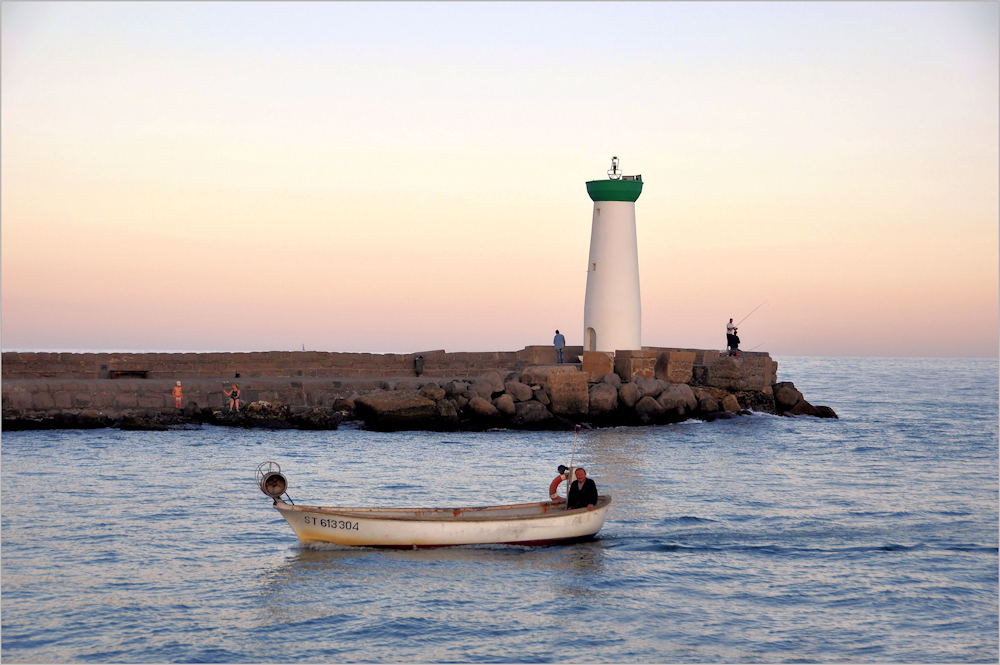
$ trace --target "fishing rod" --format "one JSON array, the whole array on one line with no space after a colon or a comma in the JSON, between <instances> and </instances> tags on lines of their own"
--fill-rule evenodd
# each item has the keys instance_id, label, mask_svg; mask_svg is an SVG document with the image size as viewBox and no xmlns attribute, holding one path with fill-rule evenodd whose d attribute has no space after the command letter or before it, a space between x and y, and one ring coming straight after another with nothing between
<instances>
[{"instance_id":1,"label":"fishing rod","mask_svg":"<svg viewBox=\"0 0 1000 665\"><path fill-rule=\"evenodd\" d=\"M756 350L754 349L758 348L764 344L762 343L748 350L750 351L747 352L751 351Z\"/></svg>"},{"instance_id":2,"label":"fishing rod","mask_svg":"<svg viewBox=\"0 0 1000 665\"><path fill-rule=\"evenodd\" d=\"M748 314L736 324L734 325L737 327L758 309L764 305L769 301L766 300L756 307Z\"/></svg>"}]
</instances>

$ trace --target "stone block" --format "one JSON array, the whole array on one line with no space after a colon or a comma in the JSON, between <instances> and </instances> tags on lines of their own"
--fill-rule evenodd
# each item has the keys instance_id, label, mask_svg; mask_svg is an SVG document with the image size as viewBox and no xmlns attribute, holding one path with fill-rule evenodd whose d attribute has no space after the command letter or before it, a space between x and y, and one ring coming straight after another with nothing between
<instances>
[{"instance_id":1,"label":"stone block","mask_svg":"<svg viewBox=\"0 0 1000 665\"><path fill-rule=\"evenodd\" d=\"M556 353L554 347L550 345L544 346L526 346L524 350L525 351L526 359L529 364L543 364L556 363L557 359Z\"/></svg>"},{"instance_id":2,"label":"stone block","mask_svg":"<svg viewBox=\"0 0 1000 665\"><path fill-rule=\"evenodd\" d=\"M62 409L68 409L72 408L72 393L64 391L55 392L54 399L55 407Z\"/></svg>"},{"instance_id":3,"label":"stone block","mask_svg":"<svg viewBox=\"0 0 1000 665\"><path fill-rule=\"evenodd\" d=\"M587 375L588 382L597 382L601 380L603 376L614 371L614 353L610 352L592 351L583 351L582 372Z\"/></svg>"},{"instance_id":4,"label":"stone block","mask_svg":"<svg viewBox=\"0 0 1000 665\"><path fill-rule=\"evenodd\" d=\"M655 378L655 372L657 351L653 350L615 350L614 369L623 382L631 381L633 377L640 377L651 379Z\"/></svg>"},{"instance_id":5,"label":"stone block","mask_svg":"<svg viewBox=\"0 0 1000 665\"><path fill-rule=\"evenodd\" d=\"M45 410L53 408L55 406L53 398L51 394L47 392L38 392L33 395L33 408L40 410Z\"/></svg>"},{"instance_id":6,"label":"stone block","mask_svg":"<svg viewBox=\"0 0 1000 665\"><path fill-rule=\"evenodd\" d=\"M165 395L158 393L142 393L137 398L137 406L144 408L161 408L169 406L174 406L171 395Z\"/></svg>"},{"instance_id":7,"label":"stone block","mask_svg":"<svg viewBox=\"0 0 1000 665\"><path fill-rule=\"evenodd\" d=\"M589 411L589 397L587 377L583 372L575 371L573 372L556 372L550 374L543 387L550 401L550 409L553 414L562 415L586 415Z\"/></svg>"},{"instance_id":8,"label":"stone block","mask_svg":"<svg viewBox=\"0 0 1000 665\"><path fill-rule=\"evenodd\" d=\"M5 390L3 393L4 402L12 408L17 409L30 409L33 404L32 394L26 391L9 391Z\"/></svg>"},{"instance_id":9,"label":"stone block","mask_svg":"<svg viewBox=\"0 0 1000 665\"><path fill-rule=\"evenodd\" d=\"M521 382L528 385L540 384L544 384L548 381L550 376L563 373L576 374L582 374L577 366L564 364L551 364L547 365L532 365L527 367L522 370L521 377Z\"/></svg>"},{"instance_id":10,"label":"stone block","mask_svg":"<svg viewBox=\"0 0 1000 665\"><path fill-rule=\"evenodd\" d=\"M767 354L744 354L738 357L723 356L706 366L703 376L700 380L704 385L723 389L731 392L742 391L758 391L762 392L770 388L773 378L773 363Z\"/></svg>"},{"instance_id":11,"label":"stone block","mask_svg":"<svg viewBox=\"0 0 1000 665\"><path fill-rule=\"evenodd\" d=\"M687 383L691 381L693 365L696 357L696 351L683 351L667 350L658 352L654 373L655 378L667 381L671 383Z\"/></svg>"},{"instance_id":12,"label":"stone block","mask_svg":"<svg viewBox=\"0 0 1000 665\"><path fill-rule=\"evenodd\" d=\"M128 393L122 392L114 395L114 406L125 408L132 407L138 407L138 401L136 393Z\"/></svg>"}]
</instances>

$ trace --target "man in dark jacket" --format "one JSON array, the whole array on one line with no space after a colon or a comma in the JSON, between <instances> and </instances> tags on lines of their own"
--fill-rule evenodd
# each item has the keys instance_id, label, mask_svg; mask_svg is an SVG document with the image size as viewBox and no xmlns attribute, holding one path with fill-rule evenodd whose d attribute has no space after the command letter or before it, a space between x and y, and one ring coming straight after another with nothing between
<instances>
[{"instance_id":1,"label":"man in dark jacket","mask_svg":"<svg viewBox=\"0 0 1000 665\"><path fill-rule=\"evenodd\" d=\"M576 468L576 481L571 483L568 490L567 505L568 510L585 507L592 511L598 500L598 493L595 482L591 479L587 478L585 469L581 468Z\"/></svg>"}]
</instances>

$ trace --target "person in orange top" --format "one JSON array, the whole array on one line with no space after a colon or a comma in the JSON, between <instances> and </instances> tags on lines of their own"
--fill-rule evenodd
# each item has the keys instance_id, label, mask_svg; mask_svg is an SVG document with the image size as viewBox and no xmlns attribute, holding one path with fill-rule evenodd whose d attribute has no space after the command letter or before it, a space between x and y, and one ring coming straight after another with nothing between
<instances>
[{"instance_id":1,"label":"person in orange top","mask_svg":"<svg viewBox=\"0 0 1000 665\"><path fill-rule=\"evenodd\" d=\"M183 404L183 397L181 383L180 381L177 381L175 386L172 391L172 393L175 399L175 406L178 408L182 408Z\"/></svg>"}]
</instances>

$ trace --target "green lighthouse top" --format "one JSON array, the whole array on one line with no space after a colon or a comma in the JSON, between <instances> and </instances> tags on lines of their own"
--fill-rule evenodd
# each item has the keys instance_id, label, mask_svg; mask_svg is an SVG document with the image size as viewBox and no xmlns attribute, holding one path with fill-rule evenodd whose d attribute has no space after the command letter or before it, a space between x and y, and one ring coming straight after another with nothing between
<instances>
[{"instance_id":1,"label":"green lighthouse top","mask_svg":"<svg viewBox=\"0 0 1000 665\"><path fill-rule=\"evenodd\" d=\"M587 192L593 201L618 201L635 202L641 194L642 186L641 175L629 176L623 176L618 169L618 157L612 157L612 169L608 171L609 179L605 180L586 181Z\"/></svg>"}]
</instances>

